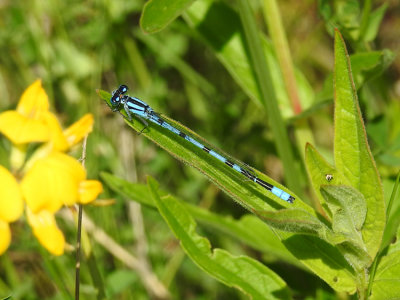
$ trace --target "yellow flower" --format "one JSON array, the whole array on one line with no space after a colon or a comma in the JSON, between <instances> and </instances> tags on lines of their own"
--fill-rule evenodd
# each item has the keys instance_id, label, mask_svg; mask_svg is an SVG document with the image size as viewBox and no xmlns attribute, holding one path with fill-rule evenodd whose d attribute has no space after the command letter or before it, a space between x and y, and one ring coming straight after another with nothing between
<instances>
[{"instance_id":1,"label":"yellow flower","mask_svg":"<svg viewBox=\"0 0 400 300\"><path fill-rule=\"evenodd\" d=\"M0 220L7 222L7 223L15 221L22 215L23 211L23 200L21 191L19 185L14 177L7 169L0 165Z\"/></svg>"},{"instance_id":2,"label":"yellow flower","mask_svg":"<svg viewBox=\"0 0 400 300\"><path fill-rule=\"evenodd\" d=\"M8 223L15 221L22 215L23 211L23 201L21 192L17 182L10 172L7 169L0 165L0 255L7 249L10 243L11 239L11 231Z\"/></svg>"},{"instance_id":3,"label":"yellow flower","mask_svg":"<svg viewBox=\"0 0 400 300\"><path fill-rule=\"evenodd\" d=\"M63 234L57 226L54 216L51 212L44 210L36 214L32 213L28 207L27 212L27 216L28 222L33 230L34 234L41 244L50 252L55 255L62 255L64 251L65 243L65 239Z\"/></svg>"},{"instance_id":4,"label":"yellow flower","mask_svg":"<svg viewBox=\"0 0 400 300\"><path fill-rule=\"evenodd\" d=\"M74 124L64 131L62 129L55 115L49 111L49 104L48 97L41 84L41 80L36 80L33 84L28 87L22 95L17 107L17 111L7 111L0 114L0 132L2 133L16 145L24 144L32 142L50 142L53 150L60 151L66 151L72 146L78 143L92 130L93 124L93 115L87 114Z\"/></svg>"},{"instance_id":5,"label":"yellow flower","mask_svg":"<svg viewBox=\"0 0 400 300\"><path fill-rule=\"evenodd\" d=\"M71 147L75 145L81 141L88 133L92 131L94 121L93 119L93 115L90 114L86 114L79 120L65 130L63 132L63 136L64 135L67 141L68 146Z\"/></svg>"},{"instance_id":6,"label":"yellow flower","mask_svg":"<svg viewBox=\"0 0 400 300\"><path fill-rule=\"evenodd\" d=\"M22 144L32 142L44 142L50 140L50 132L47 119L49 116L49 104L47 95L41 85L41 80L36 80L33 84L26 89L21 98L17 107L16 111L7 111L1 114L0 115L0 132L2 133L15 144Z\"/></svg>"},{"instance_id":7,"label":"yellow flower","mask_svg":"<svg viewBox=\"0 0 400 300\"><path fill-rule=\"evenodd\" d=\"M24 92L15 111L7 111L0 114L0 132L12 141L11 165L14 175L5 168L0 165L0 255L8 248L11 238L9 223L17 220L22 215L25 201L27 218L35 236L48 251L55 255L60 255L64 252L65 240L61 231L57 226L54 214L64 205L69 206L77 203L86 204L92 202L102 191L102 186L100 182L95 180L86 180L86 171L76 159L64 153L79 142L93 129L93 116L88 114L66 129L62 129L56 116L49 111L49 104L47 95L41 85L41 81L37 80ZM27 144L31 142L40 142L44 143L26 159Z\"/></svg>"},{"instance_id":8,"label":"yellow flower","mask_svg":"<svg viewBox=\"0 0 400 300\"><path fill-rule=\"evenodd\" d=\"M11 231L8 223L1 220L0 221L0 255L4 252L5 252L8 247L9 247L11 240Z\"/></svg>"},{"instance_id":9,"label":"yellow flower","mask_svg":"<svg viewBox=\"0 0 400 300\"><path fill-rule=\"evenodd\" d=\"M47 210L54 213L60 209L64 205L71 205L77 202L79 198L79 184L86 176L85 170L75 159L63 153L56 152L41 159L37 160L25 175L21 183L22 193L29 208L35 213L41 210Z\"/></svg>"}]
</instances>

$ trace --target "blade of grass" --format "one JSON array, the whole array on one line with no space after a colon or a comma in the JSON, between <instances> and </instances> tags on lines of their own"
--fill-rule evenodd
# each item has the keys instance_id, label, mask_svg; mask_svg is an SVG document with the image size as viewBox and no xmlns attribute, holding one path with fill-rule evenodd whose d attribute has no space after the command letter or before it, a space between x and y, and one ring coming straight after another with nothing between
<instances>
[{"instance_id":1,"label":"blade of grass","mask_svg":"<svg viewBox=\"0 0 400 300\"><path fill-rule=\"evenodd\" d=\"M302 112L302 110L297 87L291 55L282 22L281 17L277 3L275 0L263 0L264 8L264 19L265 19L269 29L269 33L274 45L275 50L282 73L282 77L285 84L286 90L289 96L293 111L296 115Z\"/></svg>"},{"instance_id":2,"label":"blade of grass","mask_svg":"<svg viewBox=\"0 0 400 300\"><path fill-rule=\"evenodd\" d=\"M300 175L297 171L291 145L289 141L285 126L280 113L269 69L262 47L260 33L257 28L254 17L248 0L239 0L239 12L242 22L249 52L253 66L261 96L261 101L267 113L272 131L274 135L278 153L282 161L285 171L285 178L289 187L297 193L301 193L299 181Z\"/></svg>"}]
</instances>

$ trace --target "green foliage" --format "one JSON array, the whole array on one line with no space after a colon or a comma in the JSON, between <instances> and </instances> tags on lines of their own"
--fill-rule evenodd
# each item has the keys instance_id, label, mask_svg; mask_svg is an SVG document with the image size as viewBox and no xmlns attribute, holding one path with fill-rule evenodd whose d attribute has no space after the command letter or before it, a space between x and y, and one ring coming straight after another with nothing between
<instances>
[{"instance_id":1,"label":"green foliage","mask_svg":"<svg viewBox=\"0 0 400 300\"><path fill-rule=\"evenodd\" d=\"M275 3L282 16L267 10L266 2L197 0L101 1L94 2L14 1L3 3L0 10L3 29L0 34L0 111L14 108L23 89L36 78L41 76L54 110L70 124L88 111L95 114L96 124L87 144L86 167L90 178L100 176L106 187L102 197L106 204L113 198L114 206L92 206L84 209L99 229L84 235L84 244L91 244L81 265L81 299L107 298L115 299L145 299L158 297L160 291L168 291L170 299L241 299L243 295L257 299L335 299L357 295L359 299L391 299L399 297L400 206L397 193L400 144L399 96L394 87L399 69L395 61L394 41L398 39L398 4L384 1L281 1ZM40 250L31 233L19 223L13 223L13 245L0 259L0 297L7 299L70 299L74 289L74 253L55 258ZM297 197L293 205L286 203L167 130L151 123L138 137L145 125L138 119L123 122L119 114L112 114L99 96L109 104L110 92L123 82L131 88L128 94L143 99L172 124L213 148L222 148L236 157L255 166L254 174ZM57 220L70 245L76 244L75 226L62 213ZM9 165L11 144L0 136L0 164ZM117 251L101 247L97 238L101 232L121 248ZM288 68L292 68L296 85L289 86L286 76ZM276 44L277 31L286 34L287 42ZM282 53L290 53L292 59L282 64ZM120 258L118 252L125 247L128 257ZM140 264L132 268L131 257ZM140 211L133 202L142 204Z\"/></svg>"},{"instance_id":2,"label":"green foliage","mask_svg":"<svg viewBox=\"0 0 400 300\"><path fill-rule=\"evenodd\" d=\"M195 1L193 0L176 0L172 1L160 0L149 0L144 7L143 12L141 19L141 26L144 31L148 33L154 33L163 29L170 23L180 15L181 15L183 11Z\"/></svg>"},{"instance_id":3,"label":"green foliage","mask_svg":"<svg viewBox=\"0 0 400 300\"><path fill-rule=\"evenodd\" d=\"M383 257L379 263L378 269L373 282L372 289L371 299L392 299L398 297L400 291L398 283L398 277L400 270L399 268L400 264L400 251L396 251Z\"/></svg>"},{"instance_id":4,"label":"green foliage","mask_svg":"<svg viewBox=\"0 0 400 300\"><path fill-rule=\"evenodd\" d=\"M289 299L289 292L283 280L272 271L259 262L248 257L237 257L233 256L227 251L220 249L215 249L210 253L210 244L208 240L196 234L195 229L196 223L184 209L182 205L172 197L168 196L161 199L157 192L156 182L150 178L149 181L149 189L160 213L176 236L180 241L182 247L186 253L198 266L211 275L229 286L235 287L254 299Z\"/></svg>"},{"instance_id":5,"label":"green foliage","mask_svg":"<svg viewBox=\"0 0 400 300\"><path fill-rule=\"evenodd\" d=\"M349 181L350 185L359 190L365 198L368 208L365 225L363 227L362 234L369 253L371 257L375 257L380 245L386 218L384 206L383 191L381 181L368 145L364 126L350 69L350 64L343 41L339 37L337 32L335 40L335 70L334 74L335 98L335 145L334 150L335 166Z\"/></svg>"},{"instance_id":6,"label":"green foliage","mask_svg":"<svg viewBox=\"0 0 400 300\"><path fill-rule=\"evenodd\" d=\"M368 146L362 120L360 115L348 58L343 41L338 32L335 39L335 118L335 167L330 167L311 146L308 146L306 162L310 165L309 170L315 186L320 189L320 194L324 199L323 203L331 220L331 224L326 224L318 218L317 214L301 203L298 196L294 205L286 204L287 209L279 209L271 204L267 207L262 197L258 199L260 194L251 189L246 191L240 189L247 185L236 186L238 179L230 168L211 159L207 154L188 143L181 143L181 138L158 126L149 125L146 135L180 160L199 169L247 209L259 215L271 226L281 231L280 238L284 241L288 240L296 234L297 242L307 243L305 236L309 235L324 241L339 251L333 257L342 257L348 264L341 267L346 273L350 265L354 273L340 276L354 282L347 287L341 282L339 287L333 282L338 280L326 263L319 263L302 260L306 265L338 290L352 291L356 288L361 296L366 293L368 281L365 275L379 248L385 222L385 215L383 209L383 195L378 175ZM350 186L321 185L321 177L327 174L332 175L336 183L344 183ZM287 248L297 257L301 257L302 249L292 246ZM133 122L126 120L129 125L140 132L142 126L137 120ZM109 104L110 95L101 91L102 98ZM194 133L185 128L183 129L197 139L202 139ZM322 257L322 251L316 247L313 253ZM182 128L175 120L167 119L175 126ZM324 274L317 273L320 268L324 268ZM378 218L368 217L372 214ZM272 201L275 198L268 194Z\"/></svg>"}]
</instances>

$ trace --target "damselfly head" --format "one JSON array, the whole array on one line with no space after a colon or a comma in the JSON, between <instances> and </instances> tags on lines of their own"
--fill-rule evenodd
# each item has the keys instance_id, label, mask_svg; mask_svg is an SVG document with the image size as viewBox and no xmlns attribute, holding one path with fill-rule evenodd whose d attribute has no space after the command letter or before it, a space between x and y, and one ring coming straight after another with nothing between
<instances>
[{"instance_id":1,"label":"damselfly head","mask_svg":"<svg viewBox=\"0 0 400 300\"><path fill-rule=\"evenodd\" d=\"M121 102L123 97L121 96L124 94L128 91L128 87L125 85L120 85L118 89L113 91L112 94L112 96L110 100L111 104L113 107L117 107L119 106Z\"/></svg>"}]
</instances>

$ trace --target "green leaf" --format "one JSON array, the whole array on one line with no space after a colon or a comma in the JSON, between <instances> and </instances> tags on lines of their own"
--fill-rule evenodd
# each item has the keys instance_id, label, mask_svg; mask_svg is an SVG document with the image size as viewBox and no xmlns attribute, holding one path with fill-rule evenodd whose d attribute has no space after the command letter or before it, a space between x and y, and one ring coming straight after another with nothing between
<instances>
[{"instance_id":1,"label":"green leaf","mask_svg":"<svg viewBox=\"0 0 400 300\"><path fill-rule=\"evenodd\" d=\"M383 73L390 65L394 61L395 55L389 50L386 49L382 51L375 51L360 53L355 53L350 56L351 68L355 83L357 89L360 89L367 81L371 80L376 77ZM327 76L324 82L322 90L316 95L316 102L320 102L328 99L332 99L333 91L333 87L332 83L333 79L333 73Z\"/></svg>"},{"instance_id":2,"label":"green leaf","mask_svg":"<svg viewBox=\"0 0 400 300\"><path fill-rule=\"evenodd\" d=\"M284 233L273 232L268 226L259 219L254 216L250 215L244 217L238 221L232 219L228 217L222 217L190 204L180 201L185 208L198 222L211 227L225 234L228 234L265 253L271 255L271 254L283 260L296 265L301 261L303 265L307 266L336 290L351 293L355 291L355 285L351 269L337 248L333 247L319 238L303 235L303 236ZM155 205L146 185L140 184L133 184L107 173L102 173L101 177L115 192L148 206L154 207ZM291 255L286 248L282 247L282 243L278 241L278 237L283 240L283 244L296 256L298 260ZM169 193L162 191L158 191L163 195L167 195Z\"/></svg>"},{"instance_id":3,"label":"green leaf","mask_svg":"<svg viewBox=\"0 0 400 300\"><path fill-rule=\"evenodd\" d=\"M320 236L326 237L326 231L330 229L314 216L303 210L293 208L295 209L282 209L275 212L269 211L255 212L270 225L273 227L283 231L292 232L302 234L307 234L322 237Z\"/></svg>"},{"instance_id":4,"label":"green leaf","mask_svg":"<svg viewBox=\"0 0 400 300\"><path fill-rule=\"evenodd\" d=\"M351 67L352 72L355 83L358 89L366 82L375 78L379 76L389 67L396 57L394 53L389 50L385 49L381 51L375 51L358 53L351 55L350 59Z\"/></svg>"},{"instance_id":5,"label":"green leaf","mask_svg":"<svg viewBox=\"0 0 400 300\"><path fill-rule=\"evenodd\" d=\"M400 291L399 277L400 271L400 251L396 251L382 258L378 266L372 287L372 291L371 295L369 299L373 300L390 299L399 299Z\"/></svg>"},{"instance_id":6,"label":"green leaf","mask_svg":"<svg viewBox=\"0 0 400 300\"><path fill-rule=\"evenodd\" d=\"M335 32L335 61L334 78L335 100L335 142L334 151L335 165L337 170L342 173L349 182L349 184L363 194L367 203L367 213L366 220L362 229L362 235L369 254L373 259L379 249L385 224L385 212L382 185L367 140L365 130L358 103L356 91L352 77L350 64L346 48L343 40L338 31Z\"/></svg>"},{"instance_id":7,"label":"green leaf","mask_svg":"<svg viewBox=\"0 0 400 300\"><path fill-rule=\"evenodd\" d=\"M194 3L187 11L184 15L186 21L212 50L237 83L243 90L255 103L260 104L261 97L254 74L254 71L249 60L247 47L244 42L243 31L240 19L237 13L224 3L211 0L202 0ZM270 41L263 36L262 44L271 75L272 82L281 113L284 118L293 117L293 112L290 103L277 59ZM314 92L311 86L301 72L297 71L295 73L301 104L303 109L310 107L314 98ZM218 27L218 31L214 30Z\"/></svg>"},{"instance_id":8,"label":"green leaf","mask_svg":"<svg viewBox=\"0 0 400 300\"><path fill-rule=\"evenodd\" d=\"M222 249L215 249L211 252L211 247L209 241L196 233L196 223L180 203L170 196L165 197L161 199L157 191L157 184L153 179L149 177L148 182L149 186L149 190L156 204L159 211L175 235L180 241L182 247L186 253L199 267L212 276L228 286L234 287L238 289L254 299L290 299L289 291L285 283L279 276L262 264L257 261L245 256L234 256Z\"/></svg>"},{"instance_id":9,"label":"green leaf","mask_svg":"<svg viewBox=\"0 0 400 300\"><path fill-rule=\"evenodd\" d=\"M362 239L361 233L361 229L365 221L367 209L365 200L362 194L353 188L346 186L321 186L321 194L325 199L329 208L332 213L332 228L334 232L343 234L349 237L350 240L357 245L365 250L365 246Z\"/></svg>"},{"instance_id":10,"label":"green leaf","mask_svg":"<svg viewBox=\"0 0 400 300\"><path fill-rule=\"evenodd\" d=\"M236 220L229 216L225 217L219 215L202 208L180 200L180 202L196 221L207 227L209 227L222 234L227 235L262 252L272 258L276 258L295 265L301 268L305 268L283 245L275 233L262 221L257 217L253 215L244 215L241 219ZM151 196L148 191L148 187L144 184L132 183L104 172L101 175L102 180L115 192L127 198L147 206L155 208L155 204ZM169 194L165 191L159 190L159 194L164 195Z\"/></svg>"},{"instance_id":11,"label":"green leaf","mask_svg":"<svg viewBox=\"0 0 400 300\"><path fill-rule=\"evenodd\" d=\"M362 289L365 289L367 284L365 278L363 278L365 275L365 270L371 265L372 261L371 257L368 254L365 249L351 241L347 241L337 245L337 247L342 254L345 258L348 263L352 266L354 270L356 270L358 278L362 278L363 282L361 286Z\"/></svg>"},{"instance_id":12,"label":"green leaf","mask_svg":"<svg viewBox=\"0 0 400 300\"><path fill-rule=\"evenodd\" d=\"M332 244L339 244L344 242L348 239L343 233L334 233L328 226L323 223L316 217L301 209L291 208L287 209L284 209L274 212L269 211L255 212L270 225L273 227L283 231L306 235L312 235Z\"/></svg>"},{"instance_id":13,"label":"green leaf","mask_svg":"<svg viewBox=\"0 0 400 300\"><path fill-rule=\"evenodd\" d=\"M368 23L363 39L365 42L369 42L374 40L375 39L379 29L381 23L385 13L388 6L388 4L384 3L377 9L369 15Z\"/></svg>"},{"instance_id":14,"label":"green leaf","mask_svg":"<svg viewBox=\"0 0 400 300\"><path fill-rule=\"evenodd\" d=\"M279 236L281 236L283 244L304 264L312 270L317 275L331 286L335 290L338 292L354 293L356 289L354 270L345 259L340 251L335 247L317 237L309 235L291 235L278 232Z\"/></svg>"},{"instance_id":15,"label":"green leaf","mask_svg":"<svg viewBox=\"0 0 400 300\"><path fill-rule=\"evenodd\" d=\"M362 270L366 268L372 263L372 259L368 254L361 235L361 229L364 223L367 209L365 200L362 194L353 188L346 186L321 186L321 193L325 199L328 206L332 214L332 228L335 233L345 236L347 241L339 245L339 248L348 262L358 270Z\"/></svg>"},{"instance_id":16,"label":"green leaf","mask_svg":"<svg viewBox=\"0 0 400 300\"><path fill-rule=\"evenodd\" d=\"M390 198L387 202L387 223L386 225L381 248L382 249L389 245L396 235L396 231L398 233L400 229L400 202L394 200L398 198L398 190L400 182L400 172L399 172L394 182L389 181L385 181L384 190L389 191L391 190L391 194ZM400 241L398 238L397 242L400 246Z\"/></svg>"},{"instance_id":17,"label":"green leaf","mask_svg":"<svg viewBox=\"0 0 400 300\"><path fill-rule=\"evenodd\" d=\"M102 172L100 176L105 183L115 192L120 195L129 199L131 199L143 205L151 207L155 207L155 204L150 194L149 194L147 185L144 184L132 183L108 173ZM159 194L160 192L162 197L169 193L159 190Z\"/></svg>"},{"instance_id":18,"label":"green leaf","mask_svg":"<svg viewBox=\"0 0 400 300\"><path fill-rule=\"evenodd\" d=\"M322 204L326 209L329 213L329 209L326 205L325 200L320 191L320 186L329 184L340 185L344 185L348 184L348 180L339 172L322 157L318 152L312 145L307 143L306 145L305 158L306 165L307 169L313 188L316 193ZM333 177L330 181L327 179L327 175L331 175Z\"/></svg>"},{"instance_id":19,"label":"green leaf","mask_svg":"<svg viewBox=\"0 0 400 300\"><path fill-rule=\"evenodd\" d=\"M145 5L141 16L140 23L142 30L147 33L154 33L163 29L169 24L173 21L185 11L195 0L149 0Z\"/></svg>"}]
</instances>

